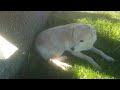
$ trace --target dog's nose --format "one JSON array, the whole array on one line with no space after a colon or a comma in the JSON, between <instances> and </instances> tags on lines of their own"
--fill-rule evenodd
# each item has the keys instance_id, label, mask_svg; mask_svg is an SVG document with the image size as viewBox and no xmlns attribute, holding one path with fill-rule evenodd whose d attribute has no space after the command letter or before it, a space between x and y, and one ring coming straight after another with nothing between
<instances>
[{"instance_id":1,"label":"dog's nose","mask_svg":"<svg viewBox=\"0 0 120 90\"><path fill-rule=\"evenodd\" d=\"M84 40L80 40L80 42L84 42Z\"/></svg>"},{"instance_id":2,"label":"dog's nose","mask_svg":"<svg viewBox=\"0 0 120 90\"><path fill-rule=\"evenodd\" d=\"M72 47L71 50L74 51L74 47Z\"/></svg>"}]
</instances>

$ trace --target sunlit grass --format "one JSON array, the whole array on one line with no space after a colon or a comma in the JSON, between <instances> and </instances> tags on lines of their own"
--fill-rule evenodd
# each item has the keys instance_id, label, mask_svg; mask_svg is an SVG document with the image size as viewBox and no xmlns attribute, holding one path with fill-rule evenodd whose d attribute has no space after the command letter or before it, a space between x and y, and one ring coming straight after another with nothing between
<instances>
[{"instance_id":1,"label":"sunlit grass","mask_svg":"<svg viewBox=\"0 0 120 90\"><path fill-rule=\"evenodd\" d=\"M94 26L98 33L102 34L103 36L107 36L109 38L114 39L120 41L120 23L118 22L119 23L114 23L109 20L100 19L96 20L95 21L90 19L91 18L85 18L81 19L74 19L74 22L84 23L89 24L93 26Z\"/></svg>"},{"instance_id":2,"label":"sunlit grass","mask_svg":"<svg viewBox=\"0 0 120 90\"><path fill-rule=\"evenodd\" d=\"M79 11L82 12L94 13L99 14L108 15L112 17L113 18L120 19L120 12L118 11Z\"/></svg>"},{"instance_id":3,"label":"sunlit grass","mask_svg":"<svg viewBox=\"0 0 120 90\"><path fill-rule=\"evenodd\" d=\"M94 70L89 67L87 67L87 68L81 65L82 66L78 65L74 65L72 69L70 71L74 73L75 75L76 73L76 77L79 79L114 79L114 77L104 74L106 73L101 73L98 71Z\"/></svg>"}]
</instances>

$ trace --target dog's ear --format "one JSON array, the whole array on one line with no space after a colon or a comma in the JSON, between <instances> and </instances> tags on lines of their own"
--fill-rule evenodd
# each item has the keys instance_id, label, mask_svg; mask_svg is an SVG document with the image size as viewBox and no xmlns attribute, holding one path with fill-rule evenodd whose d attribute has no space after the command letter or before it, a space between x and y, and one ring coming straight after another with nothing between
<instances>
[{"instance_id":1,"label":"dog's ear","mask_svg":"<svg viewBox=\"0 0 120 90\"><path fill-rule=\"evenodd\" d=\"M72 27L72 37L75 42L77 39L77 35L76 37L77 33L76 35L77 32L75 28L76 27Z\"/></svg>"},{"instance_id":2,"label":"dog's ear","mask_svg":"<svg viewBox=\"0 0 120 90\"><path fill-rule=\"evenodd\" d=\"M95 27L91 27L92 29L91 33L92 31L91 35L95 38L94 39L96 42L97 38Z\"/></svg>"},{"instance_id":3,"label":"dog's ear","mask_svg":"<svg viewBox=\"0 0 120 90\"><path fill-rule=\"evenodd\" d=\"M76 27L78 26L74 26L73 28L72 26L72 37L74 41L77 41L81 38L78 38L78 34L79 36L82 31L81 31ZM81 42L85 41L83 40L81 41L79 42Z\"/></svg>"}]
</instances>

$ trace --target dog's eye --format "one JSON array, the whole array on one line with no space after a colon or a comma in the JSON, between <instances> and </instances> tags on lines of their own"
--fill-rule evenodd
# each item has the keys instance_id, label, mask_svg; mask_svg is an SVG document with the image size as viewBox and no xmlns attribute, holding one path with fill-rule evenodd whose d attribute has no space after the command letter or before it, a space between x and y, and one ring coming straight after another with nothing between
<instances>
[{"instance_id":1,"label":"dog's eye","mask_svg":"<svg viewBox=\"0 0 120 90\"><path fill-rule=\"evenodd\" d=\"M80 42L84 42L84 40L80 40Z\"/></svg>"}]
</instances>

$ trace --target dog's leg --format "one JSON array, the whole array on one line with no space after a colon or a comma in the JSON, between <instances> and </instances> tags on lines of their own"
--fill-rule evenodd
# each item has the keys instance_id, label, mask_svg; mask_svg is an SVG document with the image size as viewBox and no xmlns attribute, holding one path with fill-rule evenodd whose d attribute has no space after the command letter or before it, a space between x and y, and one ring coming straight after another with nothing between
<instances>
[{"instance_id":1,"label":"dog's leg","mask_svg":"<svg viewBox=\"0 0 120 90\"><path fill-rule=\"evenodd\" d=\"M68 58L65 56L61 56L56 58L50 59L50 63L51 62L57 66L58 66L64 70L67 71L71 66L72 68L72 66L66 63L60 61L66 60Z\"/></svg>"},{"instance_id":2,"label":"dog's leg","mask_svg":"<svg viewBox=\"0 0 120 90\"><path fill-rule=\"evenodd\" d=\"M69 58L66 56L61 56L57 58L54 58L60 61L63 61Z\"/></svg>"},{"instance_id":3,"label":"dog's leg","mask_svg":"<svg viewBox=\"0 0 120 90\"><path fill-rule=\"evenodd\" d=\"M92 67L93 66L96 68L100 70L102 70L102 68L90 57L80 52L71 52L73 55L85 60L87 60L91 65L92 63Z\"/></svg>"},{"instance_id":4,"label":"dog's leg","mask_svg":"<svg viewBox=\"0 0 120 90\"><path fill-rule=\"evenodd\" d=\"M115 60L111 57L107 55L100 50L94 47L92 47L91 50L92 51L96 53L104 58L108 61L113 61Z\"/></svg>"}]
</instances>

